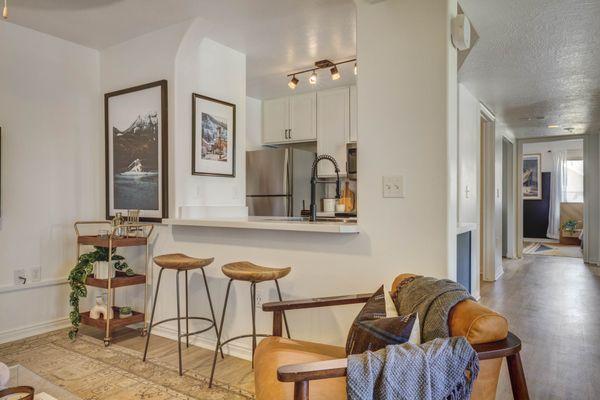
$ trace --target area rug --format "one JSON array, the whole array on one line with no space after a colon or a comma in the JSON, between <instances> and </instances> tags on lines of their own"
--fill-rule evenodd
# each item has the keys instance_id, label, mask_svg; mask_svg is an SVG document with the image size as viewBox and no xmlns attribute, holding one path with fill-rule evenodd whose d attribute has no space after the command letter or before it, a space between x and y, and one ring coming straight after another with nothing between
<instances>
[{"instance_id":1,"label":"area rug","mask_svg":"<svg viewBox=\"0 0 600 400\"><path fill-rule=\"evenodd\" d=\"M583 256L581 248L577 246L563 245L558 243L546 242L535 242L531 243L525 243L525 247L523 251L524 254L550 256L567 257L582 258Z\"/></svg>"},{"instance_id":2,"label":"area rug","mask_svg":"<svg viewBox=\"0 0 600 400\"><path fill-rule=\"evenodd\" d=\"M209 390L207 378L191 371L186 371L183 377L179 377L177 369L157 359L150 359L144 363L139 352L113 344L105 348L102 341L82 334L74 341L67 339L67 331L61 330L9 343L0 345L0 361L9 365L20 364L56 385L85 400L132 399L155 400L237 400L254 398L253 394L217 381Z\"/></svg>"}]
</instances>

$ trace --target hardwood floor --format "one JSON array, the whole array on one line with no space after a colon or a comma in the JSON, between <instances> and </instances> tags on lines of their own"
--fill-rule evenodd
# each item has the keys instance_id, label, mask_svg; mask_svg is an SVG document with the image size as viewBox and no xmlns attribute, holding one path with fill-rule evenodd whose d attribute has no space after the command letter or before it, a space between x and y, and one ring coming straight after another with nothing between
<instances>
[{"instance_id":1,"label":"hardwood floor","mask_svg":"<svg viewBox=\"0 0 600 400\"><path fill-rule=\"evenodd\" d=\"M537 256L526 256L521 260L504 260L505 274L495 283L481 283L482 303L508 317L511 330L521 338L523 343L522 356L531 399L600 399L600 393L600 310L600 268L587 266L581 259ZM497 394L497 400L512 399L507 372L504 364Z\"/></svg>"},{"instance_id":2,"label":"hardwood floor","mask_svg":"<svg viewBox=\"0 0 600 400\"><path fill-rule=\"evenodd\" d=\"M510 329L523 340L522 356L531 399L600 399L600 294L600 268L585 265L581 259L527 255L523 260L505 260L503 276L495 283L483 282L481 290L481 302L509 318ZM216 376L222 381L254 392L253 375L249 361L227 356L218 366ZM192 346L184 351L184 369L197 368L204 376L209 376L213 352ZM153 336L149 353L177 366L177 354L175 342L165 338ZM115 343L128 348L143 352L144 338L139 337L136 331L121 331L115 339ZM505 363L501 374L496 400L513 399ZM97 330L85 329L84 333L103 338Z\"/></svg>"}]
</instances>

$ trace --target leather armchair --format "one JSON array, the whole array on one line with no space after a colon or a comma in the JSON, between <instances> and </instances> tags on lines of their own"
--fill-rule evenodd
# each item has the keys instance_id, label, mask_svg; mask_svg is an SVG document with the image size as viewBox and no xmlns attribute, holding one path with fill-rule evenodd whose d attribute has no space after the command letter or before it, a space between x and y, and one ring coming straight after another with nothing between
<instances>
[{"instance_id":1,"label":"leather armchair","mask_svg":"<svg viewBox=\"0 0 600 400\"><path fill-rule=\"evenodd\" d=\"M266 303L262 306L264 311L273 312L273 335L263 340L256 349L254 362L255 366L255 383L257 400L319 400L346 399L346 356L344 347L340 347L291 339L282 338L282 316L284 311L352 304L365 303L372 295L368 293L355 295ZM480 372L471 397L474 400L495 399L502 358L507 358L514 399L524 400L529 398L520 357L521 342L518 337L508 331L508 323L503 316L471 300L458 303L452 310L449 319L450 333L454 336L465 336L478 353L480 360ZM401 281L415 275L404 274L397 277L392 286L393 292Z\"/></svg>"}]
</instances>

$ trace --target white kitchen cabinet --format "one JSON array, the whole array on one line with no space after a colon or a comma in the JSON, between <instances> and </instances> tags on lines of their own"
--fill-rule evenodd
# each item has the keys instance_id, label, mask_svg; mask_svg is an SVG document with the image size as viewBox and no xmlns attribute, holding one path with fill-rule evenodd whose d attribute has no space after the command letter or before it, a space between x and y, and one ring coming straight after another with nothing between
<instances>
[{"instance_id":1,"label":"white kitchen cabinet","mask_svg":"<svg viewBox=\"0 0 600 400\"><path fill-rule=\"evenodd\" d=\"M262 140L264 144L280 143L286 141L288 131L290 123L289 113L290 107L289 97L288 97L269 100L265 100L263 103L263 129Z\"/></svg>"},{"instance_id":2,"label":"white kitchen cabinet","mask_svg":"<svg viewBox=\"0 0 600 400\"><path fill-rule=\"evenodd\" d=\"M290 142L299 142L312 141L316 140L316 102L316 92L263 101L263 144L280 144Z\"/></svg>"},{"instance_id":3,"label":"white kitchen cabinet","mask_svg":"<svg viewBox=\"0 0 600 400\"><path fill-rule=\"evenodd\" d=\"M346 146L350 133L350 89L346 87L317 92L317 151L319 155L324 154L328 154L333 156L339 164L340 174L346 174ZM332 164L326 161L319 162L318 171L320 177L335 176L335 172Z\"/></svg>"},{"instance_id":4,"label":"white kitchen cabinet","mask_svg":"<svg viewBox=\"0 0 600 400\"><path fill-rule=\"evenodd\" d=\"M290 141L313 141L317 139L317 93L315 92L292 96L289 98L290 108L288 139Z\"/></svg>"},{"instance_id":5,"label":"white kitchen cabinet","mask_svg":"<svg viewBox=\"0 0 600 400\"><path fill-rule=\"evenodd\" d=\"M350 131L349 142L353 143L357 142L358 131L357 120L358 120L357 115L358 110L357 103L357 86L351 86L350 89Z\"/></svg>"}]
</instances>

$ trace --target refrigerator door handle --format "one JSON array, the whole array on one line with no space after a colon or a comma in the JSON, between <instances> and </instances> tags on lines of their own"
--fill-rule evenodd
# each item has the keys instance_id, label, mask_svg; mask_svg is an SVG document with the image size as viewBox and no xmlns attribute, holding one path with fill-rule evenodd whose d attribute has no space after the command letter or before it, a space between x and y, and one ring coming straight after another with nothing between
<instances>
[{"instance_id":1,"label":"refrigerator door handle","mask_svg":"<svg viewBox=\"0 0 600 400\"><path fill-rule=\"evenodd\" d=\"M289 198L291 197L290 178L290 162L291 164L290 155L290 149L285 149L284 162L283 185L285 191L288 196L285 203L286 205L286 209L285 211L286 215L290 216L290 211Z\"/></svg>"}]
</instances>

